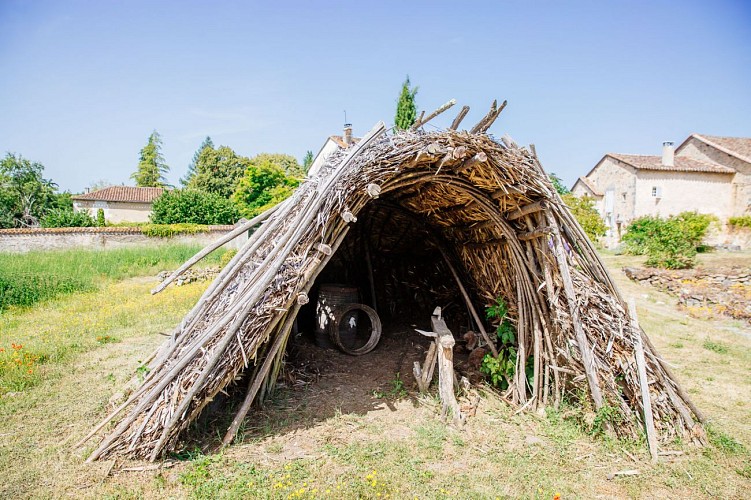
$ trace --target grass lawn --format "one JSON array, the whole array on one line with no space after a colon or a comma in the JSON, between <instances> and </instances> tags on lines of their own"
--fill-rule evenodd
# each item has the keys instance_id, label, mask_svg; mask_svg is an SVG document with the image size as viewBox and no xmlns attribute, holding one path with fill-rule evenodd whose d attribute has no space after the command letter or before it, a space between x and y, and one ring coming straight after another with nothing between
<instances>
[{"instance_id":1,"label":"grass lawn","mask_svg":"<svg viewBox=\"0 0 751 500\"><path fill-rule=\"evenodd\" d=\"M109 250L87 250L77 249L54 251L34 251L23 254L9 253L0 253L0 312L12 306L30 306L36 303L70 293L96 290L104 282L136 276L154 275L160 270L176 268L200 250L200 246L173 244L169 245L134 248L121 248ZM217 263L223 249L209 256L205 262Z\"/></svg>"},{"instance_id":2,"label":"grass lawn","mask_svg":"<svg viewBox=\"0 0 751 500\"><path fill-rule=\"evenodd\" d=\"M476 414L462 430L446 426L439 418L435 399L374 386L372 404L367 411L343 411L337 406L322 414L316 402L320 395L317 382L301 390L281 392L247 424L244 441L216 455L189 454L173 468L124 472L123 467L140 467L148 464L109 461L86 465L82 461L91 447L74 451L71 446L105 415L111 397L129 381L142 360L155 349L208 285L196 283L151 296L148 291L155 283L150 277L112 281L94 291L76 293L25 309L15 309L0 315L0 345L45 346L45 337L60 335L47 343L68 346L61 357L50 356L39 368L32 385L11 389L0 398L0 496L54 496L130 498L150 497L251 498L551 498L558 493L564 498L619 497L747 497L751 484L751 328L737 321L720 319L704 320L690 318L676 308L676 299L650 288L629 282L618 268L639 263L640 258L606 255L605 259L624 294L636 298L640 321L662 355L670 362L683 385L710 419L710 445L701 449L679 442L667 448L681 453L652 466L643 444L592 437L576 423L574 409L518 415L491 393L485 393ZM751 255L747 254L711 254L699 258L727 260L748 266ZM611 472L636 469L640 474L607 479Z\"/></svg>"}]
</instances>

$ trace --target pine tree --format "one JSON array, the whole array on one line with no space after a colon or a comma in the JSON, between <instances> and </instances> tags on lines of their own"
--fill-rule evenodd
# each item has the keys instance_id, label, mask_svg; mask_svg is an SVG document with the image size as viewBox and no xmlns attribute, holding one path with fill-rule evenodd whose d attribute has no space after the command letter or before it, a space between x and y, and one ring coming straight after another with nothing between
<instances>
[{"instance_id":1,"label":"pine tree","mask_svg":"<svg viewBox=\"0 0 751 500\"><path fill-rule=\"evenodd\" d=\"M395 128L398 130L405 130L410 128L415 123L417 116L417 108L415 102L415 97L418 91L418 87L410 88L410 81L408 75L402 86L402 89L397 103L397 107L395 119Z\"/></svg>"},{"instance_id":2,"label":"pine tree","mask_svg":"<svg viewBox=\"0 0 751 500\"><path fill-rule=\"evenodd\" d=\"M312 151L308 150L304 156L302 166L305 173L307 173L312 165L314 158Z\"/></svg>"},{"instance_id":3,"label":"pine tree","mask_svg":"<svg viewBox=\"0 0 751 500\"><path fill-rule=\"evenodd\" d=\"M208 135L202 143L199 148L195 152L191 162L188 167L188 171L184 177L180 178L180 182L183 186L187 186L190 182L192 178L196 175L197 170L196 169L200 157L205 148L214 149L214 145L212 140Z\"/></svg>"},{"instance_id":4,"label":"pine tree","mask_svg":"<svg viewBox=\"0 0 751 500\"><path fill-rule=\"evenodd\" d=\"M138 187L163 187L167 186L167 182L164 176L170 169L167 165L161 152L162 142L161 137L155 129L149 137L147 145L141 149L137 169L131 176Z\"/></svg>"}]
</instances>

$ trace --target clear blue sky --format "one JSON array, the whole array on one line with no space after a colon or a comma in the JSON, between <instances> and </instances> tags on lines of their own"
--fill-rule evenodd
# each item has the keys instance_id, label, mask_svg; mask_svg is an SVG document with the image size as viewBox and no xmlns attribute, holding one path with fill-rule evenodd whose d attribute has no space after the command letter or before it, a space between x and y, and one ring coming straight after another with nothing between
<instances>
[{"instance_id":1,"label":"clear blue sky","mask_svg":"<svg viewBox=\"0 0 751 500\"><path fill-rule=\"evenodd\" d=\"M491 131L499 137L507 132L521 144L535 143L545 167L571 183L590 169L607 151L659 155L661 140L680 141L693 131L712 135L751 136L751 3L740 1L445 2L441 1L399 2L258 2L192 1L158 2L0 0L0 152L13 151L44 164L46 176L75 193L99 179L128 184L141 148L154 128L162 134L170 181L176 184L205 135L248 156L261 152L285 152L301 158L308 149L316 152L327 135L340 132L345 109L357 135L366 132L377 120L392 121L399 87L406 74L419 86L418 107L431 110L452 97L472 108L466 124L481 118L494 97L510 103ZM454 112L435 123L446 126Z\"/></svg>"}]
</instances>

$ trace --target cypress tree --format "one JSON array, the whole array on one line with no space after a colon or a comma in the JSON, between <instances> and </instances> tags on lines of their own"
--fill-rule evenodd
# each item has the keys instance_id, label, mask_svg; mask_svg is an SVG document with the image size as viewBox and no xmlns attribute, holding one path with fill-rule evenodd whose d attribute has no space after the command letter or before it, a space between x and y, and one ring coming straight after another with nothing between
<instances>
[{"instance_id":1,"label":"cypress tree","mask_svg":"<svg viewBox=\"0 0 751 500\"><path fill-rule=\"evenodd\" d=\"M417 116L417 108L415 102L415 97L419 87L410 88L410 81L408 75L403 83L400 95L397 103L397 107L395 119L395 128L398 130L405 130L409 128L415 123Z\"/></svg>"}]
</instances>

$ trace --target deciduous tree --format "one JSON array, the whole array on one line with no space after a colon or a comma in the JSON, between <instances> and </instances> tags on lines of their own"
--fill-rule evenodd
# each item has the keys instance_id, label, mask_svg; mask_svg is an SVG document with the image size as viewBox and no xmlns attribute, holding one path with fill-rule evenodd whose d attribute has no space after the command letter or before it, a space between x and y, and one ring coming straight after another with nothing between
<instances>
[{"instance_id":1,"label":"deciduous tree","mask_svg":"<svg viewBox=\"0 0 751 500\"><path fill-rule=\"evenodd\" d=\"M562 195L563 200L579 223L591 241L596 243L600 238L606 234L607 228L602 218L595 208L593 199L586 196L578 197L571 193Z\"/></svg>"},{"instance_id":2,"label":"deciduous tree","mask_svg":"<svg viewBox=\"0 0 751 500\"><path fill-rule=\"evenodd\" d=\"M195 163L195 170L186 187L192 189L220 195L225 198L229 198L236 189L238 181L251 161L249 158L236 154L230 147L224 146L215 149L212 144L206 144L198 154Z\"/></svg>"},{"instance_id":3,"label":"deciduous tree","mask_svg":"<svg viewBox=\"0 0 751 500\"><path fill-rule=\"evenodd\" d=\"M0 228L38 226L41 218L51 209L64 207L66 203L70 203L70 193L65 193L61 195L56 193L57 185L50 180L43 178L44 166L38 162L32 162L20 155L8 152L0 162Z\"/></svg>"},{"instance_id":4,"label":"deciduous tree","mask_svg":"<svg viewBox=\"0 0 751 500\"><path fill-rule=\"evenodd\" d=\"M561 178L554 173L551 172L549 175L551 182L558 193L562 196L571 193L570 189L568 189Z\"/></svg>"},{"instance_id":5,"label":"deciduous tree","mask_svg":"<svg viewBox=\"0 0 751 500\"><path fill-rule=\"evenodd\" d=\"M240 181L232 199L245 217L253 217L289 197L300 182L300 176L290 175L290 172L301 173L301 168L293 157L286 155L262 154L253 158Z\"/></svg>"}]
</instances>

